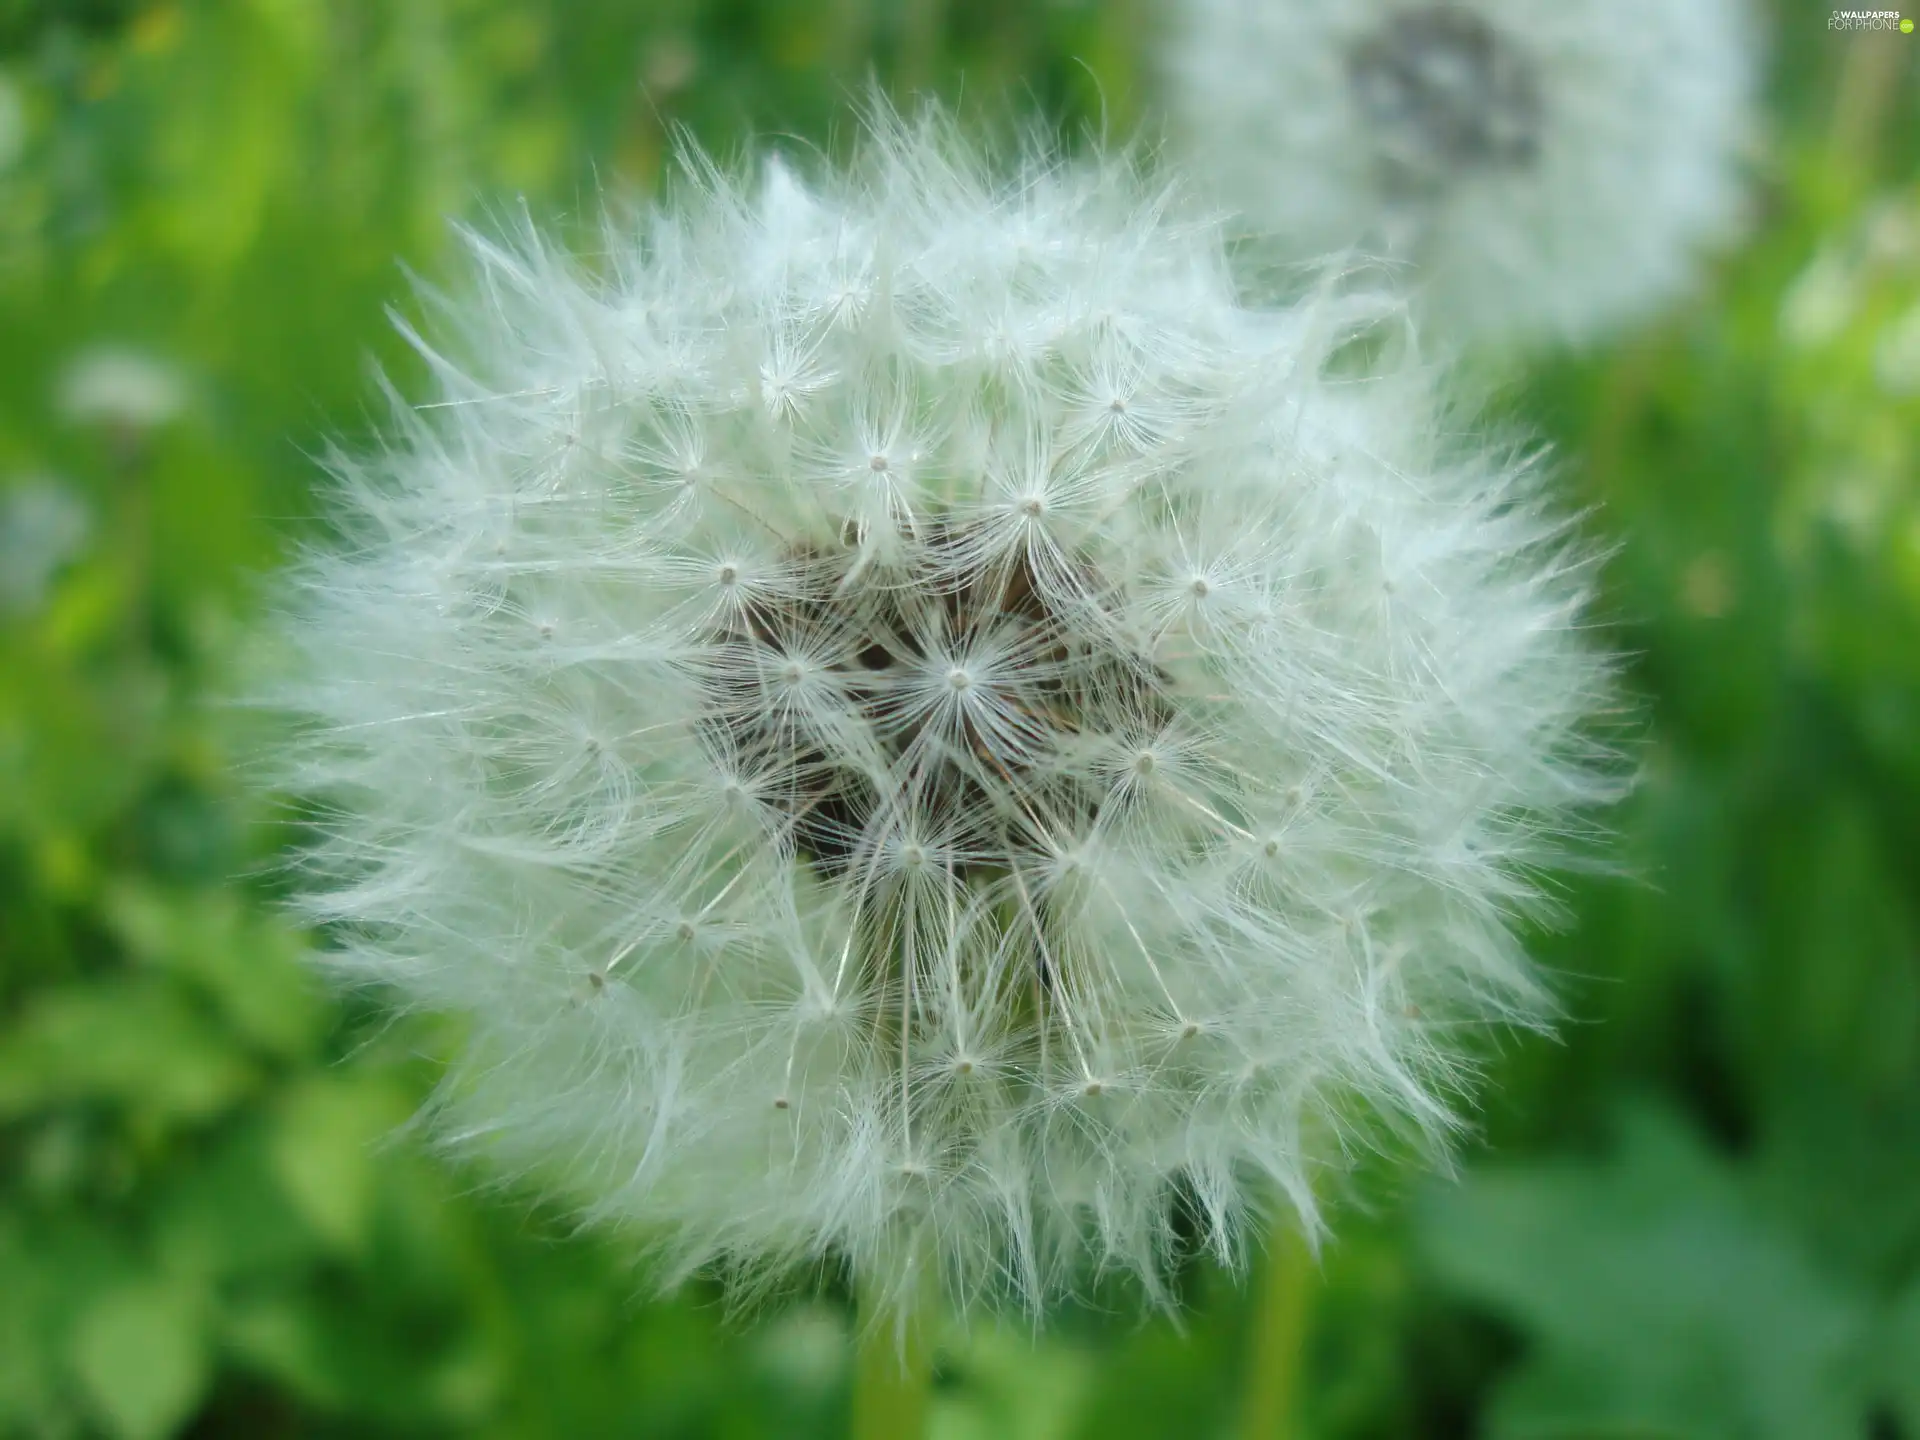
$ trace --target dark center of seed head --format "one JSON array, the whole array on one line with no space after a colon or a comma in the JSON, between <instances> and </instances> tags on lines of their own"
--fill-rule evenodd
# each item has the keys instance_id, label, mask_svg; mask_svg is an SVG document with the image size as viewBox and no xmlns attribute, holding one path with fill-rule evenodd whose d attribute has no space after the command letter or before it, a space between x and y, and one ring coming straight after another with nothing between
<instances>
[{"instance_id":1,"label":"dark center of seed head","mask_svg":"<svg viewBox=\"0 0 1920 1440\"><path fill-rule=\"evenodd\" d=\"M934 861L964 877L1005 874L1024 859L1057 853L1097 815L1108 789L1091 777L1078 781L1043 763L1082 733L1140 735L1162 727L1171 714L1158 669L1112 637L1093 566L1074 566L1075 594L1057 599L1045 594L1026 558L968 566L971 535L946 526L920 544L918 564L896 568L861 565L853 541L829 550L796 548L789 558L800 581L784 596L753 600L709 640L705 686L711 709L701 734L723 764L751 777L762 801L786 823L799 856L828 875L873 862L889 849L912 869ZM793 678L817 675L808 696L825 710L793 705ZM998 658L986 667L957 659L983 646Z\"/></svg>"},{"instance_id":2,"label":"dark center of seed head","mask_svg":"<svg viewBox=\"0 0 1920 1440\"><path fill-rule=\"evenodd\" d=\"M1431 190L1463 172L1523 169L1536 160L1541 140L1543 97L1533 62L1481 16L1461 5L1442 3L1401 11L1349 52L1347 70L1351 93L1390 182L1402 190Z\"/></svg>"}]
</instances>

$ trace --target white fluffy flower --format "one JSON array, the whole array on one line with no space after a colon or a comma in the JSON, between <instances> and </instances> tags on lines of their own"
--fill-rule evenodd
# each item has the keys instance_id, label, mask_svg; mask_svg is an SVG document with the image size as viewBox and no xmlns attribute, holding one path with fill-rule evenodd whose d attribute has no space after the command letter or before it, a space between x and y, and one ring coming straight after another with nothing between
<instances>
[{"instance_id":1,"label":"white fluffy flower","mask_svg":"<svg viewBox=\"0 0 1920 1440\"><path fill-rule=\"evenodd\" d=\"M1748 141L1757 52L1756 19L1742 0L1172 0L1171 101L1194 161L1254 228L1309 256L1353 245L1413 263L1430 316L1455 338L1582 343L1667 301L1688 285L1701 249L1736 230L1743 211L1737 157Z\"/></svg>"},{"instance_id":2,"label":"white fluffy flower","mask_svg":"<svg viewBox=\"0 0 1920 1440\"><path fill-rule=\"evenodd\" d=\"M81 352L61 373L56 404L64 419L76 424L103 424L133 431L152 430L177 418L187 403L187 389L177 370L164 361L139 350L117 345L98 345Z\"/></svg>"},{"instance_id":3,"label":"white fluffy flower","mask_svg":"<svg viewBox=\"0 0 1920 1440\"><path fill-rule=\"evenodd\" d=\"M1600 788L1579 728L1605 677L1575 634L1583 584L1522 463L1449 447L1423 376L1344 380L1330 357L1378 308L1354 299L1261 315L1236 305L1215 229L1179 225L1126 165L1033 166L998 184L938 125L879 120L854 170L812 186L776 161L739 183L697 164L676 205L613 237L595 275L528 233L506 246L475 237L476 297L449 306L465 345L462 369L423 344L441 388L381 458L340 464L347 543L306 566L292 630L305 660L290 701L310 722L292 784L326 801L310 913L335 926L342 968L473 1023L471 1062L450 1088L448 1132L640 1229L678 1262L747 1270L841 1255L882 1286L934 1265L963 1300L983 1289L1041 1301L1087 1263L1157 1276L1182 1196L1224 1254L1275 1186L1311 1217L1311 1176L1356 1144L1366 1108L1443 1129L1461 1022L1535 1015L1539 996L1507 926L1554 829Z\"/></svg>"}]
</instances>

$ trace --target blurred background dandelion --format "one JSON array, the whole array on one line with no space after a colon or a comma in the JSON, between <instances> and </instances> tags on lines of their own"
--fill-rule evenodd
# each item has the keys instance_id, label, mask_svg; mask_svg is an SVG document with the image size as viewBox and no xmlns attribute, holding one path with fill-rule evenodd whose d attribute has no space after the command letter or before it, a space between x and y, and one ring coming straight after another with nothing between
<instances>
[{"instance_id":1,"label":"blurred background dandelion","mask_svg":"<svg viewBox=\"0 0 1920 1440\"><path fill-rule=\"evenodd\" d=\"M1036 109L1082 137L1151 122L1168 12L1145 0L586 0L538 5L502 0L0 0L0 1436L805 1436L843 1433L851 1384L845 1297L828 1286L742 1326L704 1289L653 1302L627 1247L489 1197L421 1152L405 1129L451 1043L443 1025L381 1019L322 995L278 911L271 861L288 837L236 778L247 722L219 704L258 606L256 582L314 522L315 455L329 438L364 447L378 422L373 364L417 395L422 375L383 312L452 260L447 218L511 210L590 223L599 190L652 187L682 126L723 154L770 132L835 150L870 70L895 94L936 90L984 129ZM1575 1018L1560 1037L1506 1043L1458 1181L1363 1175L1317 1273L1243 1289L1203 1265L1182 1276L1182 1325L1092 1303L1065 1312L1036 1345L1023 1329L981 1328L943 1353L929 1432L937 1436L1630 1436L1920 1439L1920 40L1896 30L1836 32L1826 6L1782 3L1763 17L1769 65L1744 244L1719 256L1690 298L1578 357L1537 357L1506 383L1501 408L1550 437L1612 560L1605 618L1650 720L1643 786L1614 822L1628 880L1563 881L1573 927L1535 940Z\"/></svg>"}]
</instances>

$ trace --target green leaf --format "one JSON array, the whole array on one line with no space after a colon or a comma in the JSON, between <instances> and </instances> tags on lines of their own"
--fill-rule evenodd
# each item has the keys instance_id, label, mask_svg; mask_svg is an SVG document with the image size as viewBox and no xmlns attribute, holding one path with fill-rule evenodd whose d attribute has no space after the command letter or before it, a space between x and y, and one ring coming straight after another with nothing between
<instances>
[{"instance_id":1,"label":"green leaf","mask_svg":"<svg viewBox=\"0 0 1920 1440\"><path fill-rule=\"evenodd\" d=\"M1527 1339L1527 1357L1493 1397L1486 1434L1497 1437L1663 1436L1703 1440L1784 1440L1863 1434L1871 1398L1865 1386L1869 1301L1817 1267L1790 1233L1752 1200L1738 1175L1669 1117L1645 1110L1628 1116L1617 1153L1602 1162L1545 1162L1480 1173L1427 1208L1419 1238L1443 1283L1514 1323Z\"/></svg>"},{"instance_id":2,"label":"green leaf","mask_svg":"<svg viewBox=\"0 0 1920 1440\"><path fill-rule=\"evenodd\" d=\"M317 1307L289 1296L273 1295L250 1299L234 1306L228 1315L223 1340L245 1363L310 1404L332 1409L351 1408L354 1384L346 1349L335 1343Z\"/></svg>"},{"instance_id":3,"label":"green leaf","mask_svg":"<svg viewBox=\"0 0 1920 1440\"><path fill-rule=\"evenodd\" d=\"M12 1216L0 1213L0 1423L45 1413L54 1403L55 1385L47 1322L53 1296L48 1269Z\"/></svg>"},{"instance_id":4,"label":"green leaf","mask_svg":"<svg viewBox=\"0 0 1920 1440\"><path fill-rule=\"evenodd\" d=\"M948 1440L1042 1440L1046 1437L1096 1433L1115 1434L1112 1428L1073 1423L1096 1389L1094 1360L1083 1350L1058 1344L1042 1352L1030 1337L1007 1327L982 1326L969 1335L961 1363L968 1382L959 1394L936 1394L930 1428Z\"/></svg>"},{"instance_id":5,"label":"green leaf","mask_svg":"<svg viewBox=\"0 0 1920 1440\"><path fill-rule=\"evenodd\" d=\"M227 1309L223 1338L227 1347L246 1365L316 1407L383 1421L397 1434L442 1434L447 1420L462 1421L457 1433L472 1433L472 1423L497 1392L498 1362L461 1312L420 1306L420 1296L396 1294L399 1288L386 1281L355 1293L311 1287L248 1296ZM528 1379L536 1387L554 1378L550 1372Z\"/></svg>"},{"instance_id":6,"label":"green leaf","mask_svg":"<svg viewBox=\"0 0 1920 1440\"><path fill-rule=\"evenodd\" d=\"M12 1119L56 1105L87 1101L115 1102L155 1121L203 1120L229 1107L251 1087L254 1073L226 1036L197 1013L175 989L156 976L47 989L35 996L16 1025L0 1039L0 1118Z\"/></svg>"},{"instance_id":7,"label":"green leaf","mask_svg":"<svg viewBox=\"0 0 1920 1440\"><path fill-rule=\"evenodd\" d=\"M1920 1434L1920 1279L1916 1279L1900 1302L1893 1306L1881 1329L1876 1360L1876 1378L1885 1401L1901 1419L1904 1434Z\"/></svg>"},{"instance_id":8,"label":"green leaf","mask_svg":"<svg viewBox=\"0 0 1920 1440\"><path fill-rule=\"evenodd\" d=\"M81 1318L71 1341L71 1362L89 1398L114 1434L126 1440L148 1440L168 1434L194 1411L211 1377L211 1356L199 1296L177 1284L148 1279L118 1288L100 1297Z\"/></svg>"},{"instance_id":9,"label":"green leaf","mask_svg":"<svg viewBox=\"0 0 1920 1440\"><path fill-rule=\"evenodd\" d=\"M22 1209L0 1209L0 1435L66 1435L75 1431L70 1349L76 1326L100 1297L126 1285L140 1263L121 1233L67 1212L29 1219Z\"/></svg>"},{"instance_id":10,"label":"green leaf","mask_svg":"<svg viewBox=\"0 0 1920 1440\"><path fill-rule=\"evenodd\" d=\"M406 1116L406 1099L383 1077L334 1072L306 1079L284 1099L271 1144L273 1172L298 1213L326 1243L344 1252L363 1253L368 1242L376 1191L375 1150Z\"/></svg>"},{"instance_id":11,"label":"green leaf","mask_svg":"<svg viewBox=\"0 0 1920 1440\"><path fill-rule=\"evenodd\" d=\"M315 1236L277 1180L268 1127L259 1121L239 1128L191 1166L174 1176L152 1203L154 1245L161 1261L171 1272L197 1277L206 1282L255 1282L262 1278L300 1273L319 1253Z\"/></svg>"},{"instance_id":12,"label":"green leaf","mask_svg":"<svg viewBox=\"0 0 1920 1440\"><path fill-rule=\"evenodd\" d=\"M217 892L170 893L144 884L120 883L111 888L105 900L106 917L133 957L168 968L188 980L218 1007L224 1019L251 1044L276 1055L296 1057L316 1049L332 1016L317 984L301 965L302 941L267 918L246 912L233 895Z\"/></svg>"}]
</instances>

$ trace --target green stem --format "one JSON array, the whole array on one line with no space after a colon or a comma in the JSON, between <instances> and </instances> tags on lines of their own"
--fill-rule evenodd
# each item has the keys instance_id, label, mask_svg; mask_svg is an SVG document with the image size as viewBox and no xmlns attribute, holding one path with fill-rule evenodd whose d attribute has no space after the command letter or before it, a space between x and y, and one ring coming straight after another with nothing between
<instances>
[{"instance_id":1,"label":"green stem","mask_svg":"<svg viewBox=\"0 0 1920 1440\"><path fill-rule=\"evenodd\" d=\"M1298 1404L1304 1346L1308 1329L1310 1296L1317 1277L1313 1259L1297 1221L1290 1216L1277 1224L1270 1238L1268 1251L1259 1263L1251 1344L1247 1358L1241 1434L1244 1440L1290 1440L1299 1433Z\"/></svg>"},{"instance_id":2,"label":"green stem","mask_svg":"<svg viewBox=\"0 0 1920 1440\"><path fill-rule=\"evenodd\" d=\"M902 1311L897 1297L863 1286L859 1294L851 1440L918 1440L925 1432L932 1368L932 1355L928 1332L930 1317L922 1307Z\"/></svg>"}]
</instances>

